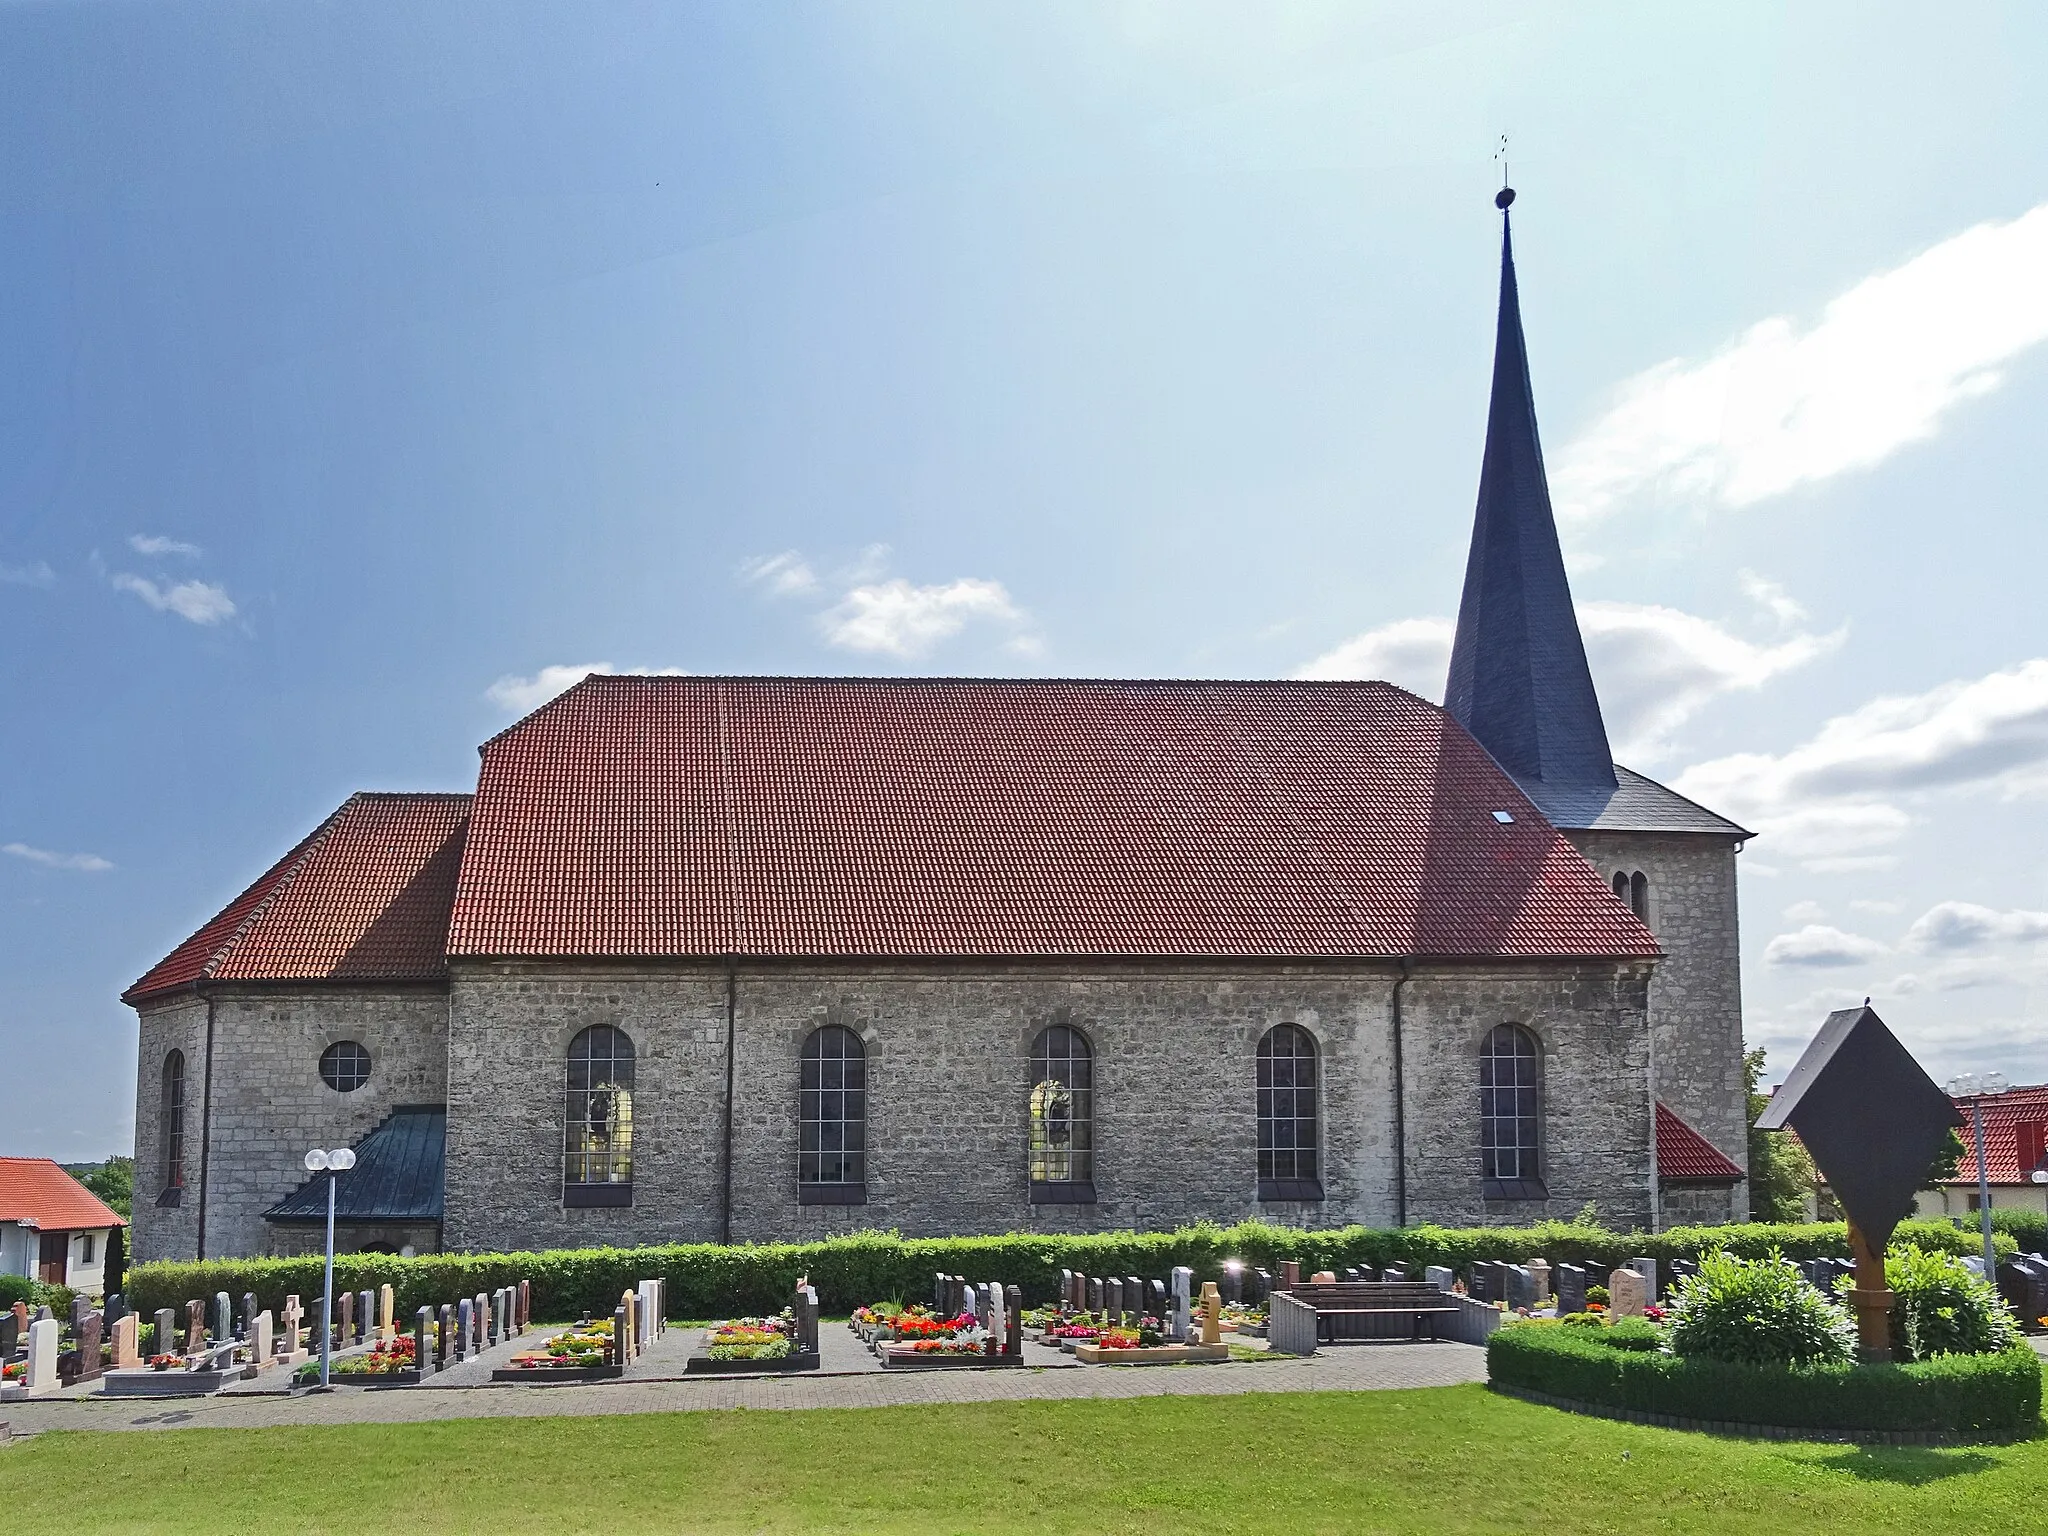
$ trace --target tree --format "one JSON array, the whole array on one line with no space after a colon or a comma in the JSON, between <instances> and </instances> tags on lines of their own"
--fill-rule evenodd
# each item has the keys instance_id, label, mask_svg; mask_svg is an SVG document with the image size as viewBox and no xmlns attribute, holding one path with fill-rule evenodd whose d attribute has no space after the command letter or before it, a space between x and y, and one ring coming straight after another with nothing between
<instances>
[{"instance_id":1,"label":"tree","mask_svg":"<svg viewBox=\"0 0 2048 1536\"><path fill-rule=\"evenodd\" d=\"M131 1219L135 1171L133 1157L116 1155L111 1156L102 1163L69 1170L94 1195L125 1219Z\"/></svg>"},{"instance_id":2,"label":"tree","mask_svg":"<svg viewBox=\"0 0 2048 1536\"><path fill-rule=\"evenodd\" d=\"M1762 1222L1799 1222L1806 1219L1806 1200L1819 1184L1818 1172L1809 1154L1790 1132L1759 1131L1754 1124L1768 1105L1769 1097L1757 1091L1764 1066L1765 1052L1760 1048L1744 1052L1744 1067L1747 1086L1750 1129L1748 1139L1751 1220Z\"/></svg>"},{"instance_id":3,"label":"tree","mask_svg":"<svg viewBox=\"0 0 2048 1536\"><path fill-rule=\"evenodd\" d=\"M1958 1173L1961 1160L1966 1153L1965 1145L1958 1130L1951 1126L1945 1145L1937 1155L1922 1183L1924 1188L1930 1188L1942 1181L1955 1178Z\"/></svg>"}]
</instances>

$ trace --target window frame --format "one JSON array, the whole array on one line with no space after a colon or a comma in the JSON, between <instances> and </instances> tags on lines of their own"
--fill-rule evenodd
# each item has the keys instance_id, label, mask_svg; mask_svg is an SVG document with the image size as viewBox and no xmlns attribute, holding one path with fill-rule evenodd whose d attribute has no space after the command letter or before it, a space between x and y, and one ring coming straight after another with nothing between
<instances>
[{"instance_id":1,"label":"window frame","mask_svg":"<svg viewBox=\"0 0 2048 1536\"><path fill-rule=\"evenodd\" d=\"M185 1056L183 1050L175 1047L166 1053L160 1072L159 1139L158 1149L161 1190L157 1202L158 1206L175 1206L181 1204L185 1178L186 1100L185 1087Z\"/></svg>"},{"instance_id":2,"label":"window frame","mask_svg":"<svg viewBox=\"0 0 2048 1536\"><path fill-rule=\"evenodd\" d=\"M321 1051L317 1066L319 1078L330 1091L345 1095L359 1091L369 1083L375 1060L360 1041L350 1038L331 1042ZM334 1064L333 1076L329 1072L330 1061Z\"/></svg>"},{"instance_id":3,"label":"window frame","mask_svg":"<svg viewBox=\"0 0 2048 1536\"><path fill-rule=\"evenodd\" d=\"M571 1039L564 1055L565 1106L561 1174L563 1203L566 1208L630 1207L633 1202L634 1157L633 1110L638 1051L628 1033L614 1024L586 1026ZM601 1095L610 1094L603 1118L593 1118ZM594 1161L602 1161L607 1178L590 1178ZM597 1145L591 1127L605 1125L604 1145ZM576 1139L581 1128L586 1144L579 1149ZM601 1056L595 1048L600 1042L607 1047Z\"/></svg>"},{"instance_id":4,"label":"window frame","mask_svg":"<svg viewBox=\"0 0 2048 1536\"><path fill-rule=\"evenodd\" d=\"M1091 1204L1097 1201L1094 1177L1094 1046L1084 1031L1063 1021L1046 1026L1035 1034L1030 1049L1030 1073L1026 1099L1027 1128L1026 1149L1028 1196L1031 1204ZM1064 1117L1055 1113L1059 1093L1066 1097ZM1048 1176L1063 1164L1066 1178Z\"/></svg>"},{"instance_id":5,"label":"window frame","mask_svg":"<svg viewBox=\"0 0 2048 1536\"><path fill-rule=\"evenodd\" d=\"M1489 1200L1544 1200L1549 1197L1543 1174L1544 1135L1543 1052L1540 1038L1524 1025L1504 1021L1490 1028L1481 1040L1479 1052L1479 1157L1482 1197ZM1498 1094L1514 1094L1509 1112L1502 1114ZM1499 1126L1512 1126L1511 1145L1501 1142ZM1500 1082L1500 1064L1511 1063L1510 1082Z\"/></svg>"},{"instance_id":6,"label":"window frame","mask_svg":"<svg viewBox=\"0 0 2048 1536\"><path fill-rule=\"evenodd\" d=\"M1256 1056L1256 1197L1262 1201L1320 1200L1324 1197L1320 1174L1320 1046L1311 1032L1290 1020L1270 1027L1259 1039ZM1280 1146L1280 1125L1289 1127L1288 1146ZM1303 1147L1301 1126L1307 1126L1307 1146ZM1282 1094L1286 1096L1286 1115L1280 1114ZM1307 1064L1307 1083L1301 1081L1303 1063ZM1284 1058L1278 1048L1287 1046ZM1306 1114L1301 1110L1306 1095Z\"/></svg>"},{"instance_id":7,"label":"window frame","mask_svg":"<svg viewBox=\"0 0 2048 1536\"><path fill-rule=\"evenodd\" d=\"M809 1032L799 1053L797 1176L799 1205L861 1205L866 1203L866 1168L867 1088L865 1043L858 1032L842 1025L827 1024ZM827 1158L838 1158L840 1178L824 1178ZM838 1147L827 1149L828 1128L836 1128ZM825 1114L835 1093L839 1098L837 1115ZM829 1087L830 1067L838 1066L838 1085ZM839 1047L837 1056L826 1054L827 1045ZM849 1159L855 1174L845 1177ZM849 1133L856 1144L848 1147Z\"/></svg>"}]
</instances>

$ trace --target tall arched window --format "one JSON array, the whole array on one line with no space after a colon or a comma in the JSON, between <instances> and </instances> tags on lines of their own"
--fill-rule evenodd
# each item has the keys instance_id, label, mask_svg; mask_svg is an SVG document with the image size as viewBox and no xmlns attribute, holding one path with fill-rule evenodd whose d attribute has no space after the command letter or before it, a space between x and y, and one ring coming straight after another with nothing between
<instances>
[{"instance_id":1,"label":"tall arched window","mask_svg":"<svg viewBox=\"0 0 2048 1536\"><path fill-rule=\"evenodd\" d=\"M1317 1104L1317 1050L1311 1035L1294 1024L1282 1024L1266 1032L1257 1051L1258 1197L1263 1200L1320 1199Z\"/></svg>"},{"instance_id":2,"label":"tall arched window","mask_svg":"<svg viewBox=\"0 0 2048 1536\"><path fill-rule=\"evenodd\" d=\"M1617 899L1627 905L1638 919L1647 925L1649 921L1650 907L1650 885L1647 876L1642 872L1617 871L1613 877L1612 888Z\"/></svg>"},{"instance_id":3,"label":"tall arched window","mask_svg":"<svg viewBox=\"0 0 2048 1536\"><path fill-rule=\"evenodd\" d=\"M632 1108L635 1056L633 1045L626 1033L611 1026L594 1026L579 1033L570 1044L567 1061L567 1101L565 1121L564 1204L572 1207L623 1206L632 1204Z\"/></svg>"},{"instance_id":4,"label":"tall arched window","mask_svg":"<svg viewBox=\"0 0 2048 1536\"><path fill-rule=\"evenodd\" d=\"M811 1032L802 1050L799 1102L799 1204L865 1204L865 1054L862 1039L850 1029L828 1025Z\"/></svg>"},{"instance_id":5,"label":"tall arched window","mask_svg":"<svg viewBox=\"0 0 2048 1536\"><path fill-rule=\"evenodd\" d=\"M1535 1037L1519 1026L1504 1023L1490 1030L1482 1046L1480 1065L1480 1139L1484 1198L1492 1199L1547 1199L1540 1168L1540 1057Z\"/></svg>"},{"instance_id":6,"label":"tall arched window","mask_svg":"<svg viewBox=\"0 0 2048 1536\"><path fill-rule=\"evenodd\" d=\"M1095 1201L1092 1160L1092 1054L1085 1036L1069 1026L1056 1025L1039 1032L1032 1049L1032 1085L1029 1096L1029 1164L1030 1198L1034 1203L1087 1203Z\"/></svg>"},{"instance_id":7,"label":"tall arched window","mask_svg":"<svg viewBox=\"0 0 2048 1536\"><path fill-rule=\"evenodd\" d=\"M181 1050L173 1049L164 1058L162 1069L159 1131L159 1165L162 1171L159 1204L174 1205L179 1203L184 1182L185 1104L185 1060Z\"/></svg>"}]
</instances>

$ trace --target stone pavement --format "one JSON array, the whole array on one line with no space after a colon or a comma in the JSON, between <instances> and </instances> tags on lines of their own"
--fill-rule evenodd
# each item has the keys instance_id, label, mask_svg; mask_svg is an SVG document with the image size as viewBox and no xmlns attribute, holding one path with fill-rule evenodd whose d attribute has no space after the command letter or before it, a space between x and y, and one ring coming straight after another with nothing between
<instances>
[{"instance_id":1,"label":"stone pavement","mask_svg":"<svg viewBox=\"0 0 2048 1536\"><path fill-rule=\"evenodd\" d=\"M842 1325L826 1325L821 1340L822 1371L775 1377L682 1377L681 1364L699 1330L674 1326L625 1380L577 1385L475 1384L377 1388L341 1387L329 1394L287 1394L280 1375L270 1383L208 1398L165 1400L108 1399L94 1394L10 1403L3 1412L16 1436L51 1430L126 1430L416 1422L459 1418L576 1416L734 1409L864 1408L907 1404L1393 1389L1448 1385L1485 1380L1484 1349L1456 1343L1362 1343L1326 1348L1313 1358L1175 1366L1079 1366L1066 1356L1031 1345L1028 1367L981 1370L883 1371ZM473 1383L498 1361L487 1356L465 1374ZM532 1348L541 1330L491 1356Z\"/></svg>"}]
</instances>

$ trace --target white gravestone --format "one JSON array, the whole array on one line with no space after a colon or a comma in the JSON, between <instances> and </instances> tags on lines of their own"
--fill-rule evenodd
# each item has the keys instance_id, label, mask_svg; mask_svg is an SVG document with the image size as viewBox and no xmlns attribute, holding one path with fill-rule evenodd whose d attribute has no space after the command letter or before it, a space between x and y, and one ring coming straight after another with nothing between
<instances>
[{"instance_id":1,"label":"white gravestone","mask_svg":"<svg viewBox=\"0 0 2048 1536\"><path fill-rule=\"evenodd\" d=\"M1170 1336L1174 1342L1185 1343L1188 1338L1191 1320L1193 1271L1190 1267L1178 1266L1171 1270L1171 1325Z\"/></svg>"},{"instance_id":2,"label":"white gravestone","mask_svg":"<svg viewBox=\"0 0 2048 1536\"><path fill-rule=\"evenodd\" d=\"M1005 1330L1007 1321L1002 1286L993 1284L988 1287L988 1314L989 1354L1000 1355L1005 1347L1006 1335Z\"/></svg>"},{"instance_id":3,"label":"white gravestone","mask_svg":"<svg viewBox=\"0 0 2048 1536\"><path fill-rule=\"evenodd\" d=\"M30 1393L55 1388L58 1384L57 1364L60 1327L54 1318L44 1318L31 1323L28 1333L27 1367L24 1383Z\"/></svg>"},{"instance_id":4,"label":"white gravestone","mask_svg":"<svg viewBox=\"0 0 2048 1536\"><path fill-rule=\"evenodd\" d=\"M1611 1316L1617 1317L1642 1317L1647 1303L1647 1287L1641 1274L1632 1267L1612 1271L1609 1282Z\"/></svg>"},{"instance_id":5,"label":"white gravestone","mask_svg":"<svg viewBox=\"0 0 2048 1536\"><path fill-rule=\"evenodd\" d=\"M259 1369L273 1365L274 1344L273 1337L274 1322L271 1314L267 1309L257 1314L251 1331L252 1341L252 1359Z\"/></svg>"},{"instance_id":6,"label":"white gravestone","mask_svg":"<svg viewBox=\"0 0 2048 1536\"><path fill-rule=\"evenodd\" d=\"M1636 1257L1631 1260L1628 1267L1635 1271L1644 1281L1646 1302L1654 1302L1658 1296L1657 1261L1652 1257Z\"/></svg>"},{"instance_id":7,"label":"white gravestone","mask_svg":"<svg viewBox=\"0 0 2048 1536\"><path fill-rule=\"evenodd\" d=\"M1547 1261L1541 1258L1535 1258L1530 1260L1527 1266L1535 1282L1535 1305L1540 1306L1548 1304L1551 1294L1551 1267Z\"/></svg>"},{"instance_id":8,"label":"white gravestone","mask_svg":"<svg viewBox=\"0 0 2048 1536\"><path fill-rule=\"evenodd\" d=\"M1450 1293L1456 1282L1456 1272L1447 1266L1427 1266L1424 1273L1425 1282L1444 1293Z\"/></svg>"}]
</instances>

